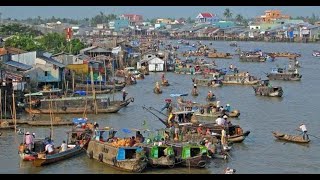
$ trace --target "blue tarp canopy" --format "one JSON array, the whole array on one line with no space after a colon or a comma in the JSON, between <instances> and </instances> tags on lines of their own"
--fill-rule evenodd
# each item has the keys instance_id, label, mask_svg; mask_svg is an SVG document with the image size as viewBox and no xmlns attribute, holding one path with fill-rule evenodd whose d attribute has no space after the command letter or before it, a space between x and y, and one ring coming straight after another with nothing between
<instances>
[{"instance_id":1,"label":"blue tarp canopy","mask_svg":"<svg viewBox=\"0 0 320 180\"><path fill-rule=\"evenodd\" d=\"M170 97L175 97L188 96L188 93L184 93L186 94L170 94Z\"/></svg>"},{"instance_id":2,"label":"blue tarp canopy","mask_svg":"<svg viewBox=\"0 0 320 180\"><path fill-rule=\"evenodd\" d=\"M87 119L83 118L73 118L72 122L75 124L80 124L88 122L87 121Z\"/></svg>"}]
</instances>

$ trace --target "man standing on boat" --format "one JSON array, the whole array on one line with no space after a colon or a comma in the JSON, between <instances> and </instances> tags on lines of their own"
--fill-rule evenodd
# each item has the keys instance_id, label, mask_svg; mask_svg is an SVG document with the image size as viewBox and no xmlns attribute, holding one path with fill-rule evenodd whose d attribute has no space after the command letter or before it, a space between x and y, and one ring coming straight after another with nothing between
<instances>
[{"instance_id":1,"label":"man standing on boat","mask_svg":"<svg viewBox=\"0 0 320 180\"><path fill-rule=\"evenodd\" d=\"M307 133L307 129L305 125L302 123L301 123L299 127L299 128L303 133L303 139L305 140L309 140L309 137ZM307 139L305 139L306 136Z\"/></svg>"},{"instance_id":2,"label":"man standing on boat","mask_svg":"<svg viewBox=\"0 0 320 180\"><path fill-rule=\"evenodd\" d=\"M124 90L126 89L121 90L123 91L122 98L123 96L123 100L124 102L128 93Z\"/></svg>"},{"instance_id":3,"label":"man standing on boat","mask_svg":"<svg viewBox=\"0 0 320 180\"><path fill-rule=\"evenodd\" d=\"M25 143L27 147L31 152L33 147L34 141L33 136L28 132L25 134Z\"/></svg>"}]
</instances>

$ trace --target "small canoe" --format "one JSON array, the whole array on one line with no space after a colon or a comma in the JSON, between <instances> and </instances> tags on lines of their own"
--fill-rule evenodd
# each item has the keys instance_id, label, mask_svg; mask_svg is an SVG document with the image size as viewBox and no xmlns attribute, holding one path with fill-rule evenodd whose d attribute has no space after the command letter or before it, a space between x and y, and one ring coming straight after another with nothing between
<instances>
[{"instance_id":1,"label":"small canoe","mask_svg":"<svg viewBox=\"0 0 320 180\"><path fill-rule=\"evenodd\" d=\"M294 135L290 135L278 132L272 132L273 136L278 139L280 140L289 141L287 142L302 143L309 143L310 141L310 139L307 140L303 139L303 136Z\"/></svg>"},{"instance_id":2,"label":"small canoe","mask_svg":"<svg viewBox=\"0 0 320 180\"><path fill-rule=\"evenodd\" d=\"M51 122L49 121L28 121L28 125L35 126L51 126ZM52 125L55 126L69 125L73 125L73 122L71 121L56 121L52 122Z\"/></svg>"},{"instance_id":3,"label":"small canoe","mask_svg":"<svg viewBox=\"0 0 320 180\"><path fill-rule=\"evenodd\" d=\"M238 143L240 143L245 140L245 139L250 133L250 131L247 131L242 134L240 135L235 134L237 135L235 135L229 136L228 139L229 142Z\"/></svg>"},{"instance_id":4,"label":"small canoe","mask_svg":"<svg viewBox=\"0 0 320 180\"><path fill-rule=\"evenodd\" d=\"M37 167L43 166L46 165L60 161L70 158L85 152L85 149L77 145L68 145L68 149L67 150L63 152L59 152L51 155L47 155L38 153L38 155L33 161L33 165Z\"/></svg>"},{"instance_id":5,"label":"small canoe","mask_svg":"<svg viewBox=\"0 0 320 180\"><path fill-rule=\"evenodd\" d=\"M154 88L153 90L155 94L161 94L162 92L162 90L160 89Z\"/></svg>"}]
</instances>

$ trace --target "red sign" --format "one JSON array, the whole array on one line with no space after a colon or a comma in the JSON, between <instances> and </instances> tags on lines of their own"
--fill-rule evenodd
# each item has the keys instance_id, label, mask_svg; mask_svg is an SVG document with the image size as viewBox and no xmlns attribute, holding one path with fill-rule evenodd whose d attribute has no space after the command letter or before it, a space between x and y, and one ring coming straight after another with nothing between
<instances>
[{"instance_id":1,"label":"red sign","mask_svg":"<svg viewBox=\"0 0 320 180\"><path fill-rule=\"evenodd\" d=\"M66 31L66 38L69 42L71 40L73 32L72 34L72 28L67 28Z\"/></svg>"}]
</instances>

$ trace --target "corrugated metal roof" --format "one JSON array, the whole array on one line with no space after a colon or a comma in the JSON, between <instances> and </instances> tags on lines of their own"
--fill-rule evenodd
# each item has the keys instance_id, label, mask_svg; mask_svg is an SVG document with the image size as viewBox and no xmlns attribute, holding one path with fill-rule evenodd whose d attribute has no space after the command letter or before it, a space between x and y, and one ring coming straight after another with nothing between
<instances>
[{"instance_id":1,"label":"corrugated metal roof","mask_svg":"<svg viewBox=\"0 0 320 180\"><path fill-rule=\"evenodd\" d=\"M21 63L14 61L8 61L4 63L4 64L18 68L24 70L28 70L32 68L32 66Z\"/></svg>"},{"instance_id":2,"label":"corrugated metal roof","mask_svg":"<svg viewBox=\"0 0 320 180\"><path fill-rule=\"evenodd\" d=\"M37 52L37 58L39 58L46 61L47 62L48 62L61 68L65 67L65 65L56 60L51 57L47 57L45 53L46 52Z\"/></svg>"}]
</instances>

